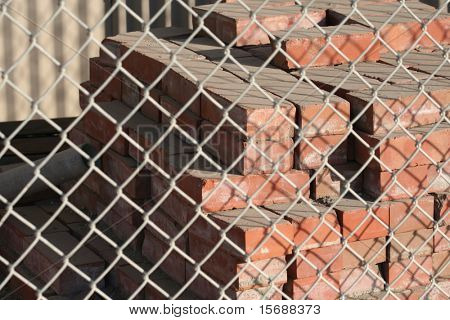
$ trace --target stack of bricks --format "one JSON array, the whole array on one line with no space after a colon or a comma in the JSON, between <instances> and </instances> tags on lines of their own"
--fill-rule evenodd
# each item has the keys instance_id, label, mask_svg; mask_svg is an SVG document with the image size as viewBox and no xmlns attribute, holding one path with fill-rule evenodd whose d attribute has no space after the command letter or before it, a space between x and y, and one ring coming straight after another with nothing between
<instances>
[{"instance_id":1,"label":"stack of bricks","mask_svg":"<svg viewBox=\"0 0 450 320\"><path fill-rule=\"evenodd\" d=\"M264 28L257 27L239 3L227 3L195 7L199 17L212 10L203 20L194 19L194 25L204 25L210 31L188 41L192 31L177 29L153 29L154 38L136 31L106 39L103 44L118 60L102 49L99 57L90 59L90 80L82 85L80 101L83 112L79 126L69 136L76 143L90 143L103 152L100 168L105 174L92 173L73 194L71 200L86 208L114 231L119 239L158 267L179 285L185 285L201 299L217 299L225 295L233 299L335 299L344 297L377 298L392 295L399 297L420 297L419 291L440 299L443 291L427 289L431 278L449 293L448 191L449 126L444 117L450 100L450 80L448 64L436 72L444 59L438 45L446 46L450 39L448 32L449 15L441 14L428 25L428 34L437 41L420 38L421 24L402 10L381 31L382 42L363 18L356 17L343 21L348 12L343 1L330 3L320 0L311 4L306 13L292 1L271 1L255 15ZM387 20L400 4L389 1L359 1L358 8L376 26ZM119 284L131 292L143 282L142 273L130 266L123 266ZM434 8L408 1L408 6L424 21L434 13ZM206 35L211 33L231 47L227 50ZM400 69L391 49L404 55ZM330 33L333 46L320 50L328 42L322 32ZM247 1L252 10L259 6L258 1ZM427 81L422 92L416 81ZM374 89L378 98L372 100Z\"/></svg>"}]
</instances>

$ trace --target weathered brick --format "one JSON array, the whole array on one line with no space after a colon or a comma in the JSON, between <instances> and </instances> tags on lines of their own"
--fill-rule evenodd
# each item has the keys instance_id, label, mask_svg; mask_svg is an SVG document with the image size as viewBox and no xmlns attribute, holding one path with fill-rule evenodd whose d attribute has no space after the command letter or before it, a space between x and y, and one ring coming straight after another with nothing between
<instances>
[{"instance_id":1,"label":"weathered brick","mask_svg":"<svg viewBox=\"0 0 450 320\"><path fill-rule=\"evenodd\" d=\"M102 158L102 167L104 172L114 181L119 185L123 185L130 177L134 177L129 182L124 185L123 191L128 195L134 199L144 199L149 197L150 191L150 171L143 169L138 171L138 164L133 158L121 155L112 150L107 150Z\"/></svg>"},{"instance_id":2,"label":"weathered brick","mask_svg":"<svg viewBox=\"0 0 450 320\"><path fill-rule=\"evenodd\" d=\"M362 18L360 13L374 25L377 29L381 28L380 33L381 38L394 50L401 51L409 49L418 39L418 45L427 47L434 46L434 41L433 43L427 34L422 37L423 32L420 23L403 7L398 10L400 3L389 3L391 4L370 5L370 4L358 6L358 12L351 14L352 7L348 6L345 8L333 8L328 11L328 22L332 24L338 24L348 17L348 23L369 26ZM409 2L407 7L425 23L429 23L426 30L437 43L448 43L450 39L448 33L449 15L442 13L430 21L436 11L433 7L417 2ZM391 17L393 12L397 12L388 24L384 25L387 20ZM388 48L384 46L383 51L387 52Z\"/></svg>"},{"instance_id":3,"label":"weathered brick","mask_svg":"<svg viewBox=\"0 0 450 320\"><path fill-rule=\"evenodd\" d=\"M450 278L450 263L449 265L450 257L450 253L447 249L447 251L443 251L439 253L435 253L432 255L433 271L433 276L438 277L446 278Z\"/></svg>"},{"instance_id":4,"label":"weathered brick","mask_svg":"<svg viewBox=\"0 0 450 320\"><path fill-rule=\"evenodd\" d=\"M381 200L390 200L399 199L422 195L424 190L432 184L429 190L431 192L441 192L448 189L448 183L442 175L438 175L436 166L432 165L421 165L423 166L405 167L404 169L395 171L392 174L388 172L382 172L368 168L364 172L364 191L368 194L374 197L378 197L385 192L385 193ZM393 179L393 174L396 174L396 183ZM444 168L444 174L447 174L448 169Z\"/></svg>"},{"instance_id":5,"label":"weathered brick","mask_svg":"<svg viewBox=\"0 0 450 320\"><path fill-rule=\"evenodd\" d=\"M228 168L232 167L232 172L245 175L249 174L270 173L275 171L275 165L278 165L277 171L284 172L290 171L293 167L294 150L293 145L293 140L289 138L281 140L257 140L251 143L247 140L242 140L238 134L234 134L230 131L221 129L215 133L216 126L205 124L202 127L202 135L204 139L208 139L207 146L211 148L224 165Z\"/></svg>"},{"instance_id":6,"label":"weathered brick","mask_svg":"<svg viewBox=\"0 0 450 320\"><path fill-rule=\"evenodd\" d=\"M301 192L305 196L309 196L309 187L307 183L309 176L307 172L294 170L282 174L266 175L256 175L252 174L243 176L231 174L227 176L227 180L223 180L222 174L213 166L204 159L199 159L191 164L190 162L195 155L189 154L180 154L167 157L168 168L169 172L176 174L181 170L186 169L176 182L177 187L181 189L195 204L202 204L202 209L206 212L212 212L237 208L246 208L248 203L247 197L252 197L253 204L258 205L267 205L275 203L280 203L292 201L297 197L297 192ZM167 184L167 178L157 181Z\"/></svg>"},{"instance_id":7,"label":"weathered brick","mask_svg":"<svg viewBox=\"0 0 450 320\"><path fill-rule=\"evenodd\" d=\"M298 279L288 280L287 284L284 285L283 290L291 299L296 300L307 300L305 299L314 300L333 300L338 299L340 295L339 290L339 279L330 275L323 275L322 278L316 277L316 276Z\"/></svg>"},{"instance_id":8,"label":"weathered brick","mask_svg":"<svg viewBox=\"0 0 450 320\"><path fill-rule=\"evenodd\" d=\"M387 248L387 255L390 262L407 259L410 257L410 254L414 255L414 257L425 256L430 256L433 252L433 244L432 229L422 229L418 230L409 232L395 234L391 240Z\"/></svg>"},{"instance_id":9,"label":"weathered brick","mask_svg":"<svg viewBox=\"0 0 450 320\"><path fill-rule=\"evenodd\" d=\"M321 170L316 171L311 184L311 198L316 200L324 198L337 198L340 194L340 188L341 184L337 176L329 169L325 167Z\"/></svg>"},{"instance_id":10,"label":"weathered brick","mask_svg":"<svg viewBox=\"0 0 450 320\"><path fill-rule=\"evenodd\" d=\"M248 264L220 247L213 252L214 245L191 233L189 236L189 256L198 263L202 261L201 269L214 279L224 285L231 284L231 287L240 291L258 287L266 287L272 284L277 286L283 284L287 281L286 264L285 256L276 257L252 262ZM205 261L202 260L212 252L212 255Z\"/></svg>"},{"instance_id":11,"label":"weathered brick","mask_svg":"<svg viewBox=\"0 0 450 320\"><path fill-rule=\"evenodd\" d=\"M267 96L257 89L252 87L250 84L230 84L223 87L211 88L206 89L215 102L203 94L201 105L201 117L215 125L220 123L224 116L224 112L228 110L228 116L235 124L225 122L225 128L234 130L232 132L237 132L236 125L243 129L247 137L253 137L259 139L275 139L286 138L292 136L294 126L290 125L294 122L295 114L295 107L289 102L283 101L277 109L274 103L279 99L270 93L266 92L274 101L269 100ZM244 91L250 86L249 91ZM217 102L222 108L217 107ZM242 98L239 97L245 92ZM291 123L286 118L291 119ZM231 109L232 103L234 105Z\"/></svg>"},{"instance_id":12,"label":"weathered brick","mask_svg":"<svg viewBox=\"0 0 450 320\"><path fill-rule=\"evenodd\" d=\"M295 168L300 169L314 169L320 167L325 161L331 165L344 164L347 162L347 140L345 139L345 135L330 135L328 136L320 136L309 138L304 138L300 140L295 149L294 159L295 163ZM329 154L327 158L325 158L325 154ZM337 148L332 152L331 152L333 148Z\"/></svg>"},{"instance_id":13,"label":"weathered brick","mask_svg":"<svg viewBox=\"0 0 450 320\"><path fill-rule=\"evenodd\" d=\"M279 219L278 215L261 207L258 211L255 209L251 208L249 209L240 209L216 212L207 216L223 230L229 229L226 233L226 237L250 257L252 261L262 260L285 255L292 251L293 227L291 223L283 219ZM199 216L191 227L190 232L205 240L215 244L221 240L220 231L202 216ZM230 253L236 255L236 249L227 245L223 248ZM239 252L238 258L244 259L242 252ZM261 211L265 217L260 213Z\"/></svg>"},{"instance_id":14,"label":"weathered brick","mask_svg":"<svg viewBox=\"0 0 450 320\"><path fill-rule=\"evenodd\" d=\"M264 61L253 57L243 57L236 59L240 65L245 66L246 72L233 61L229 60L221 65L226 70L234 74L244 80L248 80L249 74L253 74L255 81L266 90L279 97L294 104L297 110L296 121L302 132L305 137L314 137L320 135L335 135L347 133L347 123L350 117L350 107L348 102L334 95L327 94L328 104L325 99L327 97L308 83L298 81L299 73L290 74L280 69L269 65L262 68ZM330 75L326 75L329 82L330 80ZM285 120L286 125L290 124Z\"/></svg>"},{"instance_id":15,"label":"weathered brick","mask_svg":"<svg viewBox=\"0 0 450 320\"><path fill-rule=\"evenodd\" d=\"M90 81L92 85L98 88L103 86L106 82L107 83L102 92L107 95L111 95L115 99L121 100L122 83L120 70L114 76L110 76L115 72L114 68L102 65L99 58L91 58L89 61L89 69Z\"/></svg>"},{"instance_id":16,"label":"weathered brick","mask_svg":"<svg viewBox=\"0 0 450 320\"><path fill-rule=\"evenodd\" d=\"M408 129L409 133L401 132L393 132L387 136L382 134L370 135L363 132L358 132L358 135L374 150L374 154L381 163L376 160L370 161L369 166L374 169L384 171L400 169L405 165L412 166L431 164L434 162L442 162L450 156L450 153L447 142L450 137L450 126L444 123L435 128L435 124ZM355 140L355 157L357 162L364 164L370 159L370 149L357 139ZM418 147L421 150L415 155ZM420 141L420 146L416 145Z\"/></svg>"},{"instance_id":17,"label":"weathered brick","mask_svg":"<svg viewBox=\"0 0 450 320\"><path fill-rule=\"evenodd\" d=\"M389 263L382 264L382 269L385 277L386 283L388 283L390 288L394 290L407 290L416 287L428 285L430 281L430 276L432 273L432 256L422 256L420 257L415 257L414 261L407 259Z\"/></svg>"},{"instance_id":18,"label":"weathered brick","mask_svg":"<svg viewBox=\"0 0 450 320\"><path fill-rule=\"evenodd\" d=\"M186 259L181 254L174 250L172 250L168 240L154 234L157 231L153 230L147 230L145 234L144 241L142 247L142 255L155 264L161 263L159 265L160 269L170 276L175 281L180 284L184 284L186 280L186 276L185 272L186 268ZM178 247L181 246L186 245L186 237L183 237L182 241L177 241L177 246L181 251L186 251L186 247Z\"/></svg>"},{"instance_id":19,"label":"weathered brick","mask_svg":"<svg viewBox=\"0 0 450 320\"><path fill-rule=\"evenodd\" d=\"M446 239L450 237L450 226L446 225L448 226L445 226L439 227L433 238L434 244L434 252L438 252L449 251L450 249L450 241Z\"/></svg>"},{"instance_id":20,"label":"weathered brick","mask_svg":"<svg viewBox=\"0 0 450 320\"><path fill-rule=\"evenodd\" d=\"M42 242L38 242L34 248L28 254L22 263L35 273L43 282L48 283L63 266L62 257ZM97 280L103 271L105 266L104 261L90 250L83 245L68 261L93 280ZM53 289L59 294L74 294L81 291L89 289L89 282L67 267L57 278L52 284ZM75 239L68 232L59 232L46 235L46 239L66 255L67 255L80 243ZM34 237L28 237L27 240L30 244L34 239ZM97 285L101 287L103 283L100 281Z\"/></svg>"},{"instance_id":21,"label":"weathered brick","mask_svg":"<svg viewBox=\"0 0 450 320\"><path fill-rule=\"evenodd\" d=\"M412 50L407 53L402 52L402 64L411 71L415 71L414 70L426 73L428 76L435 73L435 76L449 78L450 65L446 63L443 64L444 60L443 52L441 50L437 50L433 52L421 52L416 50ZM397 57L390 52L382 55L380 61L391 65L395 67L398 64Z\"/></svg>"},{"instance_id":22,"label":"weathered brick","mask_svg":"<svg viewBox=\"0 0 450 320\"><path fill-rule=\"evenodd\" d=\"M352 118L360 116L355 124L356 128L371 134L383 134L396 127L396 117L399 125L405 128L409 128L426 125L438 122L441 117L442 110L447 106L450 101L450 92L448 80L435 78L429 81L425 87L425 91L434 101L431 100L419 91L417 84L394 84L381 87L378 92L378 99L372 102L373 94L371 90L363 90L351 92L345 95L345 99L350 102ZM378 100L382 100L383 104Z\"/></svg>"},{"instance_id":23,"label":"weathered brick","mask_svg":"<svg viewBox=\"0 0 450 320\"><path fill-rule=\"evenodd\" d=\"M150 119L158 123L160 122L160 111L153 101L146 97L145 92L149 86L143 82L144 88L141 88L134 80L123 77L122 93L122 97L121 101L126 105L133 109L140 105L139 110L143 114ZM161 91L156 88L151 88L153 89L148 89L149 95L154 100L159 104L160 100Z\"/></svg>"},{"instance_id":24,"label":"weathered brick","mask_svg":"<svg viewBox=\"0 0 450 320\"><path fill-rule=\"evenodd\" d=\"M34 230L13 215L9 215L9 216L0 227L0 241L4 244L8 246L10 250L18 254L22 254L27 248L30 242L26 239L34 238L35 234ZM29 223L37 228L41 228L46 223L50 220L51 216L39 207L33 206L28 206L24 207L13 208L15 212ZM49 234L57 232L65 232L69 230L55 218L51 224L42 231L42 235L45 237ZM2 219L4 213L2 212Z\"/></svg>"},{"instance_id":25,"label":"weathered brick","mask_svg":"<svg viewBox=\"0 0 450 320\"><path fill-rule=\"evenodd\" d=\"M300 252L302 256L293 254L286 257L287 262L290 263L293 259L287 270L289 279L302 279L317 276L319 270L325 274L332 272L332 266L340 264L337 262L341 260L341 251L343 245L337 244L329 246L313 248L308 250L305 250ZM331 262L330 266L326 268L324 267Z\"/></svg>"},{"instance_id":26,"label":"weathered brick","mask_svg":"<svg viewBox=\"0 0 450 320\"><path fill-rule=\"evenodd\" d=\"M265 31L252 21L248 11L241 5L225 4L220 6L216 6L213 13L205 17L205 25L219 38L226 43L233 43L237 46L254 45L265 44L269 43L269 37ZM288 29L298 22L304 14L299 6L286 6L288 7L266 8L259 10L256 16L257 21L267 30L271 32L275 31ZM310 28L314 25L313 22L319 24L323 23L325 18L325 11L318 9L312 9L308 10L308 17L304 17L301 22L296 25L296 28ZM209 10L211 5L207 5L194 8L200 17L204 17L206 12Z\"/></svg>"},{"instance_id":27,"label":"weathered brick","mask_svg":"<svg viewBox=\"0 0 450 320\"><path fill-rule=\"evenodd\" d=\"M114 138L117 132L117 124L114 123L107 118L99 111L95 109L91 109L82 119L83 123L84 123L83 128L86 134L95 139L103 144L108 144L111 140L115 141L111 145L112 149L122 155L126 155L128 153L129 143L124 136L120 135ZM99 107L118 123L122 122L129 114L130 110L119 101L113 101L111 102L99 103ZM123 125L122 129L127 133L129 128L146 123L147 119L138 113L136 113L130 120Z\"/></svg>"},{"instance_id":28,"label":"weathered brick","mask_svg":"<svg viewBox=\"0 0 450 320\"><path fill-rule=\"evenodd\" d=\"M87 81L80 84L80 85L84 90L79 89L79 100L80 108L84 110L88 107L89 103L89 98L95 94L98 89L89 81ZM94 100L96 103L103 102L107 102L112 100L113 98L110 94L106 93L103 90L95 95ZM86 89L87 93L84 91Z\"/></svg>"},{"instance_id":29,"label":"weathered brick","mask_svg":"<svg viewBox=\"0 0 450 320\"><path fill-rule=\"evenodd\" d=\"M285 52L278 52L272 62L276 65L284 69L291 69L308 66L327 66L350 62L359 59L359 61L377 61L380 56L379 50L380 44L374 35L372 30L363 26L352 25L350 26L345 25L337 27L332 26L324 27L322 31L315 28L304 30L297 30L292 32L281 41L281 47ZM278 41L286 35L286 31L279 31L274 33L276 40L272 40L272 45L274 51ZM329 44L326 39L331 33L335 33L331 36L331 42L335 47ZM295 64L286 56L290 56L297 64ZM335 48L340 49L338 52Z\"/></svg>"},{"instance_id":30,"label":"weathered brick","mask_svg":"<svg viewBox=\"0 0 450 320\"><path fill-rule=\"evenodd\" d=\"M353 198L342 198L334 207L338 217L341 226L342 234L349 242L353 241L377 238L386 236L388 235L389 219L389 205L385 203L376 203L366 200L367 205L363 204L360 200ZM368 212L370 207L373 212ZM352 237L349 235L353 233ZM378 221L375 216L379 219Z\"/></svg>"},{"instance_id":31,"label":"weathered brick","mask_svg":"<svg viewBox=\"0 0 450 320\"><path fill-rule=\"evenodd\" d=\"M319 270L327 274L341 270L363 267L367 264L377 264L386 261L385 238L376 238L372 239L350 242L345 246L340 244L327 247L323 247L315 248L301 252L304 258L297 256L294 263L289 266L288 271L288 276L294 279L316 276ZM292 259L292 256L288 256L287 260ZM325 267L329 262L330 264L326 270ZM311 264L315 266L314 268Z\"/></svg>"},{"instance_id":32,"label":"weathered brick","mask_svg":"<svg viewBox=\"0 0 450 320\"><path fill-rule=\"evenodd\" d=\"M336 94L345 98L345 94L349 92L365 90L370 89L374 87L378 87L381 83L377 80L360 74L358 75L354 72L350 72L348 65L337 65L339 66L313 67L304 70L305 76L318 86L319 88L330 92L337 88ZM297 77L301 76L301 71L293 71L291 73ZM354 66L357 67L359 63Z\"/></svg>"},{"instance_id":33,"label":"weathered brick","mask_svg":"<svg viewBox=\"0 0 450 320\"><path fill-rule=\"evenodd\" d=\"M424 196L417 200L417 206L415 206L414 202L409 199L404 199L392 201L390 204L390 209L389 226L394 232L399 233L423 229L432 228L433 224L433 215L434 205L433 197L429 196Z\"/></svg>"},{"instance_id":34,"label":"weathered brick","mask_svg":"<svg viewBox=\"0 0 450 320\"><path fill-rule=\"evenodd\" d=\"M350 297L361 295L368 292L379 291L383 289L383 281L379 279L381 277L377 267L372 265L366 265L367 269L363 268L346 269L324 275L320 278L316 276L300 279L291 280L284 286L284 290L292 299L299 300L307 299L318 300L332 300L337 299L343 295Z\"/></svg>"},{"instance_id":35,"label":"weathered brick","mask_svg":"<svg viewBox=\"0 0 450 320\"><path fill-rule=\"evenodd\" d=\"M386 63L374 62L361 62L354 66L356 71L361 75L370 78L375 79L381 82L385 81L389 84L399 84L414 83L418 83L417 80L423 80L428 79L429 75L425 73L412 70L407 71L401 67L397 69L397 65L391 65ZM337 68L343 68L343 66Z\"/></svg>"},{"instance_id":36,"label":"weathered brick","mask_svg":"<svg viewBox=\"0 0 450 320\"><path fill-rule=\"evenodd\" d=\"M225 297L234 300L282 300L281 287L274 286L255 288L242 291L239 291L232 288L221 285L215 281L215 283L211 283L210 281L200 274L196 274L192 266L188 266L187 270L188 280L194 278L194 279L187 288L197 295L201 299L226 299ZM220 290L225 287L224 295L222 295Z\"/></svg>"},{"instance_id":37,"label":"weathered brick","mask_svg":"<svg viewBox=\"0 0 450 320\"><path fill-rule=\"evenodd\" d=\"M359 165L353 162L349 162L341 165L333 165L333 168L338 171L339 174L337 174L329 168L325 168L319 171L316 171L317 175L313 179L311 186L311 198L316 199L324 199L322 198L335 199L340 195L345 193L346 184L353 178L349 186L352 191L359 193L362 191L363 179L363 174L357 174L359 169ZM343 175L344 179L343 179L338 175Z\"/></svg>"},{"instance_id":38,"label":"weathered brick","mask_svg":"<svg viewBox=\"0 0 450 320\"><path fill-rule=\"evenodd\" d=\"M187 130L188 132L196 130L201 123L201 119L198 114L196 114L187 108L168 96L162 95L160 99L162 108L169 114L168 116L165 112L161 112L161 123L169 125L172 119L176 119L176 123L184 130ZM185 111L179 113L183 107Z\"/></svg>"},{"instance_id":39,"label":"weathered brick","mask_svg":"<svg viewBox=\"0 0 450 320\"><path fill-rule=\"evenodd\" d=\"M338 244L341 236L337 219L336 214L334 211L318 203L313 203L309 204L303 202L294 205L290 204L282 204L267 206L266 208L281 216L292 223L293 227L293 240L294 244L305 250L313 248L322 247Z\"/></svg>"}]
</instances>

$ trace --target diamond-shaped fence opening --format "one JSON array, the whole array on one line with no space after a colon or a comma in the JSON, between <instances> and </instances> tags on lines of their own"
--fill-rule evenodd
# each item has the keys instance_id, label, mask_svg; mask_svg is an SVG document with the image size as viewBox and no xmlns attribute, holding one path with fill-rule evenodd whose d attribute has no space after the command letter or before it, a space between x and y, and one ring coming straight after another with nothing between
<instances>
[{"instance_id":1,"label":"diamond-shaped fence opening","mask_svg":"<svg viewBox=\"0 0 450 320\"><path fill-rule=\"evenodd\" d=\"M0 298L6 299L448 299L450 294L449 239L450 70L448 1L441 1L437 8L418 1L370 0L277 0L191 1L177 0L115 1L30 1L0 1L0 97L2 146L0 150Z\"/></svg>"}]
</instances>

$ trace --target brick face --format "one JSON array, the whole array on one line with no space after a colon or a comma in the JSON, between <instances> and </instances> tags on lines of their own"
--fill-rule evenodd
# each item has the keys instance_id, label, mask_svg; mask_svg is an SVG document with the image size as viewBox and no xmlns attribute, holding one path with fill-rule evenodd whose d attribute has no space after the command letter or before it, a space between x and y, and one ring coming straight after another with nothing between
<instances>
[{"instance_id":1,"label":"brick face","mask_svg":"<svg viewBox=\"0 0 450 320\"><path fill-rule=\"evenodd\" d=\"M68 134L74 144L88 143L102 152L96 167L70 195L68 201L82 211L82 215L65 210L40 234L66 253L88 235L88 241L71 260L90 276L97 277L108 265L115 264L97 285L116 298L161 299L171 298L187 289L178 299L210 299L227 298L243 300L292 298L297 299L391 299L446 298L442 291L427 287L432 279L448 292L449 221L448 202L450 167L447 163L449 127L444 120L450 99L449 67L441 65L444 53L425 37L413 48L409 48L421 34L421 25L402 8L379 33L387 44L377 40L373 29L354 14L341 28L336 27L350 10L348 1L307 1L309 19L304 19L286 38L279 40L305 14L294 0L271 0L255 14L258 21L274 36L274 40L250 19L248 12L236 1L226 1L217 5L203 23L212 33L230 47L220 45L205 32L191 39L193 32L184 28L151 28L156 40L141 33L132 32L108 38L102 43L121 60L121 70L105 85L105 81L114 72L118 61L101 52L99 57L90 59L89 80L81 84L80 105L83 111L80 121ZM0 253L12 261L33 241L36 233L11 214L0 227ZM63 263L41 240L16 270L28 269L38 282L47 282ZM90 289L88 283L66 269L50 287L50 295L71 298ZM358 2L358 9L378 28L399 6L396 1L371 0ZM52 205L42 203L26 207L13 206L16 213L39 227L58 210ZM441 13L426 30L447 49L449 17ZM406 3L423 23L436 11L416 1ZM301 68L279 52L274 54L278 42ZM211 6L207 5L193 8L202 17ZM250 0L245 3L254 11L262 2ZM144 273L152 269L148 283L141 287ZM330 45L315 24L320 24L329 36ZM66 192L78 181L70 181L60 187ZM118 260L118 247L130 258ZM100 231L118 246L99 236ZM19 293L34 298L33 294L24 290ZM89 235L95 218L95 233ZM390 45L399 56L386 49ZM155 289L153 282L166 292ZM9 271L0 267L1 275Z\"/></svg>"},{"instance_id":2,"label":"brick face","mask_svg":"<svg viewBox=\"0 0 450 320\"><path fill-rule=\"evenodd\" d=\"M278 53L273 62L278 66L285 69L294 69L299 65L300 67L311 66L324 66L335 65L358 59L361 61L377 61L380 56L379 43L370 29L362 26L343 26L339 28L333 27L324 27L323 30L328 35L335 33L331 37L331 42L334 46L328 44L325 35L317 29L307 30L300 30L290 33L287 38L285 37L281 44L286 53ZM286 31L281 31L274 34L277 39L273 41L273 48L276 48L276 41L285 36ZM286 54L296 61L297 65L287 58ZM335 49L336 46L340 52Z\"/></svg>"}]
</instances>

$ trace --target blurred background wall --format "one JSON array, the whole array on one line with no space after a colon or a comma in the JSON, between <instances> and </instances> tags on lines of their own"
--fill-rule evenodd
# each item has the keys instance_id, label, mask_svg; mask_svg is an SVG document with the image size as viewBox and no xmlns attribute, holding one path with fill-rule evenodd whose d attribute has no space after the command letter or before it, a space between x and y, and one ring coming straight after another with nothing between
<instances>
[{"instance_id":1,"label":"blurred background wall","mask_svg":"<svg viewBox=\"0 0 450 320\"><path fill-rule=\"evenodd\" d=\"M98 55L98 44L104 37L128 31L141 30L141 24L121 6L115 7L116 0L65 0L62 7L57 0L0 0L0 6L7 6L6 10L0 12L0 95L0 121L22 120L28 116L34 106L38 106L43 113L50 118L75 116L79 113L77 84L88 78L88 58ZM190 26L189 13L179 4L169 0L122 0L130 8L145 20L155 15L163 8L162 13L155 21L152 27L175 26ZM215 2L214 0L183 0L186 4L191 6ZM446 0L421 0L436 6L446 2Z\"/></svg>"}]
</instances>

